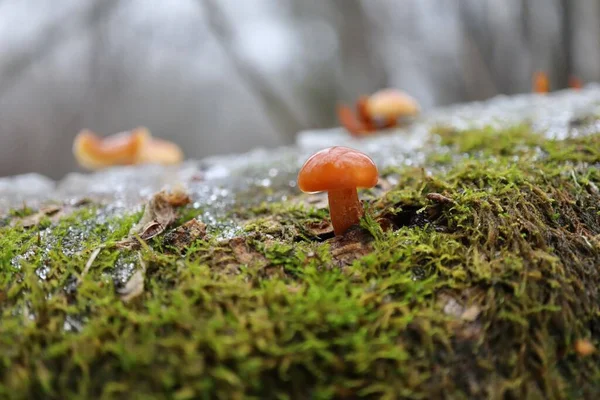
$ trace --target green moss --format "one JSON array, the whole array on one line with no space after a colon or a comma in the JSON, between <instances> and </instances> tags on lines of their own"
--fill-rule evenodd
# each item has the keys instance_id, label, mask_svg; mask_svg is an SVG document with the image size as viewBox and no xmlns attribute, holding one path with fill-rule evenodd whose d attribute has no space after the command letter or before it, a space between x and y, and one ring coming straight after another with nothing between
<instances>
[{"instance_id":1,"label":"green moss","mask_svg":"<svg viewBox=\"0 0 600 400\"><path fill-rule=\"evenodd\" d=\"M304 195L285 203L268 203L235 210L235 219L244 223L244 234L232 240L221 240L213 235L195 240L184 253L173 253L156 238L139 252L146 268L144 294L125 304L116 289L123 284L114 278L120 266L136 260L136 254L111 246L125 235L141 214L102 219L96 207L84 208L59 221L28 229L6 225L0 232L0 397L27 398L357 398L597 398L600 393L600 353L585 357L575 352L574 341L583 338L600 347L600 172L600 134L550 141L521 126L502 131L490 129L462 132L438 128L433 135L436 150L429 153L425 167L386 169L381 175L398 181L388 192L372 191L361 226L340 239L327 233L327 211L306 205ZM105 245L86 276L81 274L93 249ZM199 214L198 209L184 210L176 225Z\"/></svg>"}]
</instances>

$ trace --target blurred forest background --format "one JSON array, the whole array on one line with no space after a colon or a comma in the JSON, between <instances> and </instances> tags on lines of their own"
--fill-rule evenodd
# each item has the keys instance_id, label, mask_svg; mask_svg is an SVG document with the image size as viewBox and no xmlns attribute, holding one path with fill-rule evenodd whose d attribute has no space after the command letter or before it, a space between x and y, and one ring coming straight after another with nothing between
<instances>
[{"instance_id":1,"label":"blurred forest background","mask_svg":"<svg viewBox=\"0 0 600 400\"><path fill-rule=\"evenodd\" d=\"M510 94L530 91L533 71L547 70L553 90L566 87L569 74L575 74L585 82L600 80L600 0L178 0L160 1L138 0L0 0L0 176L35 171L56 178L77 168L71 152L72 139L82 127L106 135L145 124L155 136L175 141L193 158L243 151L259 146L272 147L292 142L298 130L336 126L335 103L350 102L358 96L385 87L398 87L418 98L424 109L451 103L484 99L499 93Z\"/></svg>"}]
</instances>

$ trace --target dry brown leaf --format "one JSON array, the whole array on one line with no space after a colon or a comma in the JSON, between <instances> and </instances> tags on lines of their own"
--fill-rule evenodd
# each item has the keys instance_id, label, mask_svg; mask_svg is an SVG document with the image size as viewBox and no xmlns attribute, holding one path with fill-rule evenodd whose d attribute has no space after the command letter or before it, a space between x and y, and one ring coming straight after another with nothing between
<instances>
[{"instance_id":1,"label":"dry brown leaf","mask_svg":"<svg viewBox=\"0 0 600 400\"><path fill-rule=\"evenodd\" d=\"M142 270L137 270L131 277L123 288L119 289L118 288L118 292L124 302L128 302L142 294L144 290L144 274Z\"/></svg>"},{"instance_id":2,"label":"dry brown leaf","mask_svg":"<svg viewBox=\"0 0 600 400\"><path fill-rule=\"evenodd\" d=\"M138 253L138 257L140 264L140 269L134 272L134 273L127 282L124 287L117 290L121 298L124 302L128 302L142 294L144 290L144 277L146 269L146 265L144 262L140 253Z\"/></svg>"},{"instance_id":3,"label":"dry brown leaf","mask_svg":"<svg viewBox=\"0 0 600 400\"><path fill-rule=\"evenodd\" d=\"M326 220L316 222L311 222L305 226L307 231L313 236L318 237L328 236L334 234L333 227L330 221Z\"/></svg>"},{"instance_id":4,"label":"dry brown leaf","mask_svg":"<svg viewBox=\"0 0 600 400\"><path fill-rule=\"evenodd\" d=\"M164 245L173 247L180 251L184 249L197 239L205 237L206 233L206 225L196 219L192 219L177 228L166 234L163 240Z\"/></svg>"},{"instance_id":5,"label":"dry brown leaf","mask_svg":"<svg viewBox=\"0 0 600 400\"><path fill-rule=\"evenodd\" d=\"M188 204L192 201L189 196L181 185L177 185L172 191L168 192L163 191L165 200L173 207L181 207Z\"/></svg>"},{"instance_id":6,"label":"dry brown leaf","mask_svg":"<svg viewBox=\"0 0 600 400\"><path fill-rule=\"evenodd\" d=\"M237 237L230 240L229 245L233 252L235 259L241 264L262 264L267 264L265 257L260 253L252 248L246 243L246 239L242 237Z\"/></svg>"},{"instance_id":7,"label":"dry brown leaf","mask_svg":"<svg viewBox=\"0 0 600 400\"><path fill-rule=\"evenodd\" d=\"M442 194L438 193L428 193L426 197L428 199L440 204L450 204L454 203L454 200Z\"/></svg>"},{"instance_id":8,"label":"dry brown leaf","mask_svg":"<svg viewBox=\"0 0 600 400\"><path fill-rule=\"evenodd\" d=\"M41 221L45 217L55 216L56 218L62 214L63 207L58 205L50 205L45 207L40 208L37 213L35 213L26 217L16 219L11 222L11 226L20 225L26 228L37 226Z\"/></svg>"},{"instance_id":9,"label":"dry brown leaf","mask_svg":"<svg viewBox=\"0 0 600 400\"><path fill-rule=\"evenodd\" d=\"M176 207L180 207L189 203L190 199L188 195L179 188L171 192L162 191L155 194L149 201L139 222L131 228L128 237L117 243L117 247L132 249L139 248L139 243L138 238L144 241L148 240L160 234L177 218Z\"/></svg>"},{"instance_id":10,"label":"dry brown leaf","mask_svg":"<svg viewBox=\"0 0 600 400\"><path fill-rule=\"evenodd\" d=\"M331 254L340 266L349 265L355 260L371 252L372 250L371 243L373 239L371 235L359 228L351 228L347 233L342 236L338 236L328 241L330 244Z\"/></svg>"},{"instance_id":11,"label":"dry brown leaf","mask_svg":"<svg viewBox=\"0 0 600 400\"><path fill-rule=\"evenodd\" d=\"M164 231L165 227L160 223L156 221L152 221L145 225L141 232L139 236L140 238L141 239L145 241L150 239L156 236Z\"/></svg>"}]
</instances>

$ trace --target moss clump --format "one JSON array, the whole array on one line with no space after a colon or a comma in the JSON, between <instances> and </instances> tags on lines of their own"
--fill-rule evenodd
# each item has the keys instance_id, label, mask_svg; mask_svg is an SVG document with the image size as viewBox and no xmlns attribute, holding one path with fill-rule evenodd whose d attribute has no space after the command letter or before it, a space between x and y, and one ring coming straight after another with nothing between
<instances>
[{"instance_id":1,"label":"moss clump","mask_svg":"<svg viewBox=\"0 0 600 400\"><path fill-rule=\"evenodd\" d=\"M372 190L367 213L360 226L342 238L331 238L323 210L302 205L303 195L295 201L236 210L236 218L247 221L245 235L224 241L210 235L198 239L183 251L173 252L156 237L138 252L145 269L144 294L125 304L119 296L114 270L136 258L136 252L111 248L110 244L125 236L140 214L98 222L94 209L84 209L46 228L25 229L8 225L0 228L0 396L19 398L345 398L598 398L600 394L600 353L580 354L574 344L578 339L600 346L600 151L600 134L557 141L547 140L522 126L502 131L435 131L438 147L422 168L389 169L383 175L395 184L388 190ZM106 245L87 275L80 276L90 254L101 242Z\"/></svg>"}]
</instances>

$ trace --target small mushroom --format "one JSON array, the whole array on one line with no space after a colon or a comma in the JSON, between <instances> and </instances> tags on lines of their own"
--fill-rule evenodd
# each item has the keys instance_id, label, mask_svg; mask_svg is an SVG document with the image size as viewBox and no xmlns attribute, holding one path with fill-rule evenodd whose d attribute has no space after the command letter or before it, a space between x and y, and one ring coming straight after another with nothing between
<instances>
[{"instance_id":1,"label":"small mushroom","mask_svg":"<svg viewBox=\"0 0 600 400\"><path fill-rule=\"evenodd\" d=\"M353 225L358 223L363 213L363 208L358 198L357 188L369 188L375 186L378 180L378 170L372 159L362 152L345 147L337 146L319 151L309 158L302 167L298 175L298 188L304 192L313 193L327 191L328 197L331 221L333 226L335 235L342 235Z\"/></svg>"},{"instance_id":2,"label":"small mushroom","mask_svg":"<svg viewBox=\"0 0 600 400\"><path fill-rule=\"evenodd\" d=\"M73 146L73 152L77 161L82 167L94 170L116 165L128 165L146 163L173 164L179 162L183 159L183 155L179 147L172 143L158 139L154 139L146 128L140 127L130 131L118 133L104 138L99 137L90 130L83 130L76 136Z\"/></svg>"},{"instance_id":3,"label":"small mushroom","mask_svg":"<svg viewBox=\"0 0 600 400\"><path fill-rule=\"evenodd\" d=\"M348 130L349 133L354 136L362 136L367 135L376 130L374 126L371 125L364 122L356 116L351 108L345 105L341 105L337 107L337 114L341 125Z\"/></svg>"},{"instance_id":4,"label":"small mushroom","mask_svg":"<svg viewBox=\"0 0 600 400\"><path fill-rule=\"evenodd\" d=\"M543 94L550 92L550 85L548 76L545 72L541 71L535 71L533 78L533 92Z\"/></svg>"},{"instance_id":5,"label":"small mushroom","mask_svg":"<svg viewBox=\"0 0 600 400\"><path fill-rule=\"evenodd\" d=\"M362 124L371 128L371 131L373 131L391 128L398 124L398 116L387 117L383 117L371 114L369 109L366 107L369 102L369 97L365 96L361 96L356 103L356 109L358 117Z\"/></svg>"},{"instance_id":6,"label":"small mushroom","mask_svg":"<svg viewBox=\"0 0 600 400\"><path fill-rule=\"evenodd\" d=\"M368 116L372 120L382 120L385 127L395 126L399 118L416 116L420 111L420 106L416 100L404 92L394 89L383 89L368 97L364 102L362 106L359 103L359 108L363 106L364 110L359 114Z\"/></svg>"}]
</instances>

